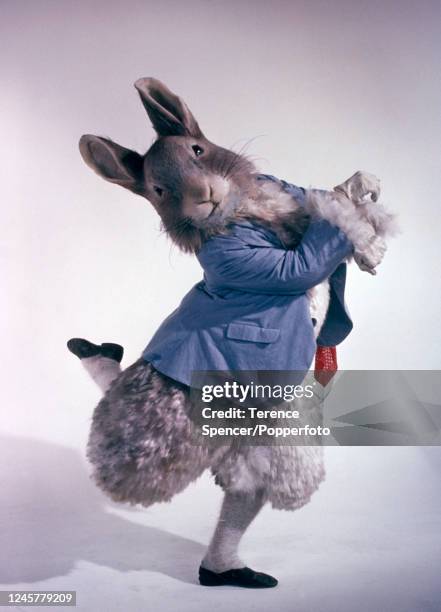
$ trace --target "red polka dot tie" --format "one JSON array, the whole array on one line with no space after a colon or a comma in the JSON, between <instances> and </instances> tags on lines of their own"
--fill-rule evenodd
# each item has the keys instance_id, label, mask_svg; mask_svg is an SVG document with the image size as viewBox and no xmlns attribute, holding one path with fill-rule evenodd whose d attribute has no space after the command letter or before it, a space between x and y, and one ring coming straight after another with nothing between
<instances>
[{"instance_id":1,"label":"red polka dot tie","mask_svg":"<svg viewBox=\"0 0 441 612\"><path fill-rule=\"evenodd\" d=\"M330 381L338 369L336 350L336 347L332 347L318 346L316 350L315 359L314 377L322 386L326 386Z\"/></svg>"}]
</instances>

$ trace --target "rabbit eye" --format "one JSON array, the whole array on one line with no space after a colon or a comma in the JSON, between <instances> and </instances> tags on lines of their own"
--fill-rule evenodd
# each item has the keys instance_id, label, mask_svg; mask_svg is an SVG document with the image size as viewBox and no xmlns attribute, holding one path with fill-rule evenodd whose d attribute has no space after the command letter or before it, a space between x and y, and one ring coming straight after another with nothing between
<instances>
[{"instance_id":1,"label":"rabbit eye","mask_svg":"<svg viewBox=\"0 0 441 612\"><path fill-rule=\"evenodd\" d=\"M192 148L197 158L203 154L204 150L198 145L193 145Z\"/></svg>"},{"instance_id":2,"label":"rabbit eye","mask_svg":"<svg viewBox=\"0 0 441 612\"><path fill-rule=\"evenodd\" d=\"M163 195L163 189L157 186L153 186L155 187L153 188L156 194L160 197Z\"/></svg>"}]
</instances>

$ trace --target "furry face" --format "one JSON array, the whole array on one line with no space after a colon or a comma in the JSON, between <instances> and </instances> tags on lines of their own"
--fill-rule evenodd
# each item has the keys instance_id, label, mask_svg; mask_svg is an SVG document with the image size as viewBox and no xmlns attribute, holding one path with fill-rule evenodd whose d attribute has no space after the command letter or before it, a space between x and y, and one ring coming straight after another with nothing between
<instances>
[{"instance_id":1,"label":"furry face","mask_svg":"<svg viewBox=\"0 0 441 612\"><path fill-rule=\"evenodd\" d=\"M251 162L241 155L212 143L204 136L195 119L183 101L156 79L140 79L135 85L158 136L146 154L142 156L107 139L89 135L83 136L80 141L80 151L87 164L106 180L120 185L149 200L161 218L164 227L172 239L183 251L194 252L199 249L205 237L222 230L238 209L240 203L249 196L255 187L253 176L256 170Z\"/></svg>"},{"instance_id":2,"label":"furry face","mask_svg":"<svg viewBox=\"0 0 441 612\"><path fill-rule=\"evenodd\" d=\"M169 136L157 140L146 154L144 161L144 174L145 196L153 205L160 216L164 227L174 242L185 251L193 252L199 248L205 234L213 233L224 228L228 219L232 217L254 184L252 177L255 170L252 164L245 158L233 152L215 145L203 137Z\"/></svg>"}]
</instances>

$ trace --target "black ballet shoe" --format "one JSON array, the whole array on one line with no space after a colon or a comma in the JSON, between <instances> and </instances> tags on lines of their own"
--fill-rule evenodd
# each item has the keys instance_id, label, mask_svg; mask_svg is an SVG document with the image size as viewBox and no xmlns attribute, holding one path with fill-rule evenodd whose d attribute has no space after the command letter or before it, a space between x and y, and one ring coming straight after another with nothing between
<instances>
[{"instance_id":1,"label":"black ballet shoe","mask_svg":"<svg viewBox=\"0 0 441 612\"><path fill-rule=\"evenodd\" d=\"M81 359L94 356L99 355L112 359L118 362L121 362L123 355L123 347L117 344L109 343L104 343L101 345L97 345L85 339L79 338L72 338L67 343L67 349Z\"/></svg>"},{"instance_id":2,"label":"black ballet shoe","mask_svg":"<svg viewBox=\"0 0 441 612\"><path fill-rule=\"evenodd\" d=\"M120 363L122 359L124 350L122 346L118 344L110 343L101 343L101 355L108 358L112 359Z\"/></svg>"},{"instance_id":3,"label":"black ballet shoe","mask_svg":"<svg viewBox=\"0 0 441 612\"><path fill-rule=\"evenodd\" d=\"M67 343L67 348L76 356L81 359L98 355L101 353L101 347L92 343L85 339L79 338L71 338Z\"/></svg>"},{"instance_id":4,"label":"black ballet shoe","mask_svg":"<svg viewBox=\"0 0 441 612\"><path fill-rule=\"evenodd\" d=\"M220 573L216 573L200 566L199 571L199 581L202 586L218 586L227 585L248 588L268 588L275 587L278 583L277 579L267 574L255 571L248 567L237 569L233 569Z\"/></svg>"}]
</instances>

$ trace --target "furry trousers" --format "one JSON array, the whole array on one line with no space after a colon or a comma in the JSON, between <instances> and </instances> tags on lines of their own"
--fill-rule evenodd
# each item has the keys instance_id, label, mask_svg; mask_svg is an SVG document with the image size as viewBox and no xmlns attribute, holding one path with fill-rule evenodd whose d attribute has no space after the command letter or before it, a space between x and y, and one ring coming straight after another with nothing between
<instances>
[{"instance_id":1,"label":"furry trousers","mask_svg":"<svg viewBox=\"0 0 441 612\"><path fill-rule=\"evenodd\" d=\"M254 446L235 441L222 446L203 442L189 416L191 408L189 389L157 371L153 366L141 358L122 372L114 361L114 371L104 368L104 396L94 410L87 451L96 484L115 501L149 506L154 503L169 501L209 468L216 482L229 495L243 494L253 498L257 495L261 504L268 502L276 509L294 510L305 505L324 479L323 449L319 446ZM98 383L93 360L87 368Z\"/></svg>"}]
</instances>

